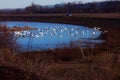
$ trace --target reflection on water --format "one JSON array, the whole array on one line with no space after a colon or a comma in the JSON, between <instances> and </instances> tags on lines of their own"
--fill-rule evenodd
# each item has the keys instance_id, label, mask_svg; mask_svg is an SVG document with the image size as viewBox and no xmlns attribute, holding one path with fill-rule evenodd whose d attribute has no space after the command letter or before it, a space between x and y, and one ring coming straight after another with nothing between
<instances>
[{"instance_id":1,"label":"reflection on water","mask_svg":"<svg viewBox=\"0 0 120 80\"><path fill-rule=\"evenodd\" d=\"M101 40L97 40L97 39L101 34L101 32L99 30L91 28L83 27L85 26L80 26L64 24L48 23L31 22L18 22L10 21L8 22L1 22L1 24L5 23L6 25L10 27L17 26L23 27L25 26L29 26L37 28L36 30L30 30L20 31L16 31L14 32L14 36L18 38L17 41L22 47L23 50L44 50L48 49L61 48L65 46L70 47L72 41L74 44L74 46L80 46L82 47L91 46L93 47L96 43L100 43L103 41ZM93 44L90 44L91 43Z\"/></svg>"}]
</instances>

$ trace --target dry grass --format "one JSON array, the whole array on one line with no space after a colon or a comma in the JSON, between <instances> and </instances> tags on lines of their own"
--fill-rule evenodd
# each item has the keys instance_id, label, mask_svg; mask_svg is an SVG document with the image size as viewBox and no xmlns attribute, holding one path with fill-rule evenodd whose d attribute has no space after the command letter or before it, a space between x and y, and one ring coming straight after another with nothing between
<instances>
[{"instance_id":1,"label":"dry grass","mask_svg":"<svg viewBox=\"0 0 120 80\"><path fill-rule=\"evenodd\" d=\"M73 14L73 16L65 16L65 14L0 14L0 21L28 21L43 22L47 22L62 23L73 24L77 25L81 25L91 27L102 27L106 28L106 27L110 28L114 29L112 28L116 28L120 29L119 25L120 17L120 13L103 13L99 14Z\"/></svg>"},{"instance_id":2,"label":"dry grass","mask_svg":"<svg viewBox=\"0 0 120 80\"><path fill-rule=\"evenodd\" d=\"M83 14L84 13L80 14L75 14L76 13L72 14L73 17L77 17L81 18L79 17L83 18L81 17L94 18L107 18L112 19L110 18L115 19L120 19L120 13L96 13L98 14L94 13L90 14L89 13ZM54 17L65 17L66 14L0 14L0 16L5 16L9 17L9 16L13 17L17 16L18 17L22 16L20 17L29 17L31 16L34 17L32 16L41 17L39 16L44 17L51 17L49 16Z\"/></svg>"},{"instance_id":3,"label":"dry grass","mask_svg":"<svg viewBox=\"0 0 120 80\"><path fill-rule=\"evenodd\" d=\"M3 70L7 72L3 75L0 74L0 79L4 80L6 79L8 80L6 73L9 73L15 75L18 71L19 70L23 72L21 74L16 74L22 76L23 76L22 80L120 80L120 42L119 44L120 38L120 34L119 29L112 29L112 30L108 28L109 33L105 35L106 42L100 45L98 45L94 48L90 48L84 49L79 47L75 47L72 45L71 44L71 48L58 49L54 50L44 51L38 52L40 51L32 52L24 52L17 54L16 53L16 48L14 48L15 44L15 40L13 45L12 43L13 37L6 33L7 29L7 26L0 30L4 33L4 37L1 33L0 38L0 42L1 40L0 46L0 72L3 72ZM30 75L34 73L35 77L31 77ZM17 80L21 80L20 78L16 78ZM6 68L1 67L2 66L6 66ZM13 79L10 80L15 80L14 76ZM4 43L6 45L3 45L3 41ZM28 73L29 73L29 75L25 75ZM8 69L12 67L12 69ZM116 24L119 25L119 24L120 23ZM13 48L10 47L13 46ZM9 42L7 41L10 40ZM4 79L3 77L4 75Z\"/></svg>"}]
</instances>

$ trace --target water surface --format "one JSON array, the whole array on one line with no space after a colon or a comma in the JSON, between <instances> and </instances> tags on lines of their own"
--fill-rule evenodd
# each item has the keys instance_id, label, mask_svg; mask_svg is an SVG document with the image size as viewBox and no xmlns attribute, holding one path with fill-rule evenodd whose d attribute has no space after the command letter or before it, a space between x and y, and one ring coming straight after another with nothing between
<instances>
[{"instance_id":1,"label":"water surface","mask_svg":"<svg viewBox=\"0 0 120 80\"><path fill-rule=\"evenodd\" d=\"M6 21L8 22L2 21L4 22L0 22L1 25L7 25L9 27L17 26L20 27L31 26L29 27L37 28L36 30L32 30L18 31L20 32L16 31L15 30L14 35L17 39L17 43L20 44L22 50L45 50L59 48L64 48L65 46L67 47L71 47L71 45L82 47L89 47L87 46L94 47L96 43L97 44L98 44L102 42L102 40L96 39L101 35L101 31L91 28L90 28L83 26L73 25L67 24L51 23L35 22L28 22L12 21Z\"/></svg>"}]
</instances>

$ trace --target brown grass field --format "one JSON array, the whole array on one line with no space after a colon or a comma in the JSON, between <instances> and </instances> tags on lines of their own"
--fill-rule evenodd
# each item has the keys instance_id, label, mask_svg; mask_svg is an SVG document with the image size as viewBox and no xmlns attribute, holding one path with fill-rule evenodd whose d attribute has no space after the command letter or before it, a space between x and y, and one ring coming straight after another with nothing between
<instances>
[{"instance_id":1,"label":"brown grass field","mask_svg":"<svg viewBox=\"0 0 120 80\"><path fill-rule=\"evenodd\" d=\"M119 25L120 17L120 13L103 13L99 14L72 14L72 16L65 16L65 14L0 14L0 21L23 21L23 20L26 21L45 22L50 22L61 23L65 23L78 25L82 25L90 27L95 27L95 26L99 27L103 27L107 28L105 27L114 28L120 28Z\"/></svg>"},{"instance_id":2,"label":"brown grass field","mask_svg":"<svg viewBox=\"0 0 120 80\"><path fill-rule=\"evenodd\" d=\"M102 44L96 45L96 47L94 48L88 48L74 47L74 44L71 44L71 48L67 48L59 49L44 51L24 52L21 52L17 50L17 45L11 34L7 33L7 27L1 28L2 35L1 33L0 36L0 80L120 80L120 14L118 13L113 13L109 14L73 14L73 16L65 16L65 14L14 14L0 14L0 21L29 21L48 22L65 23L78 25L82 25L90 27L100 27L108 31L108 33L100 36L106 40L107 41Z\"/></svg>"},{"instance_id":3,"label":"brown grass field","mask_svg":"<svg viewBox=\"0 0 120 80\"><path fill-rule=\"evenodd\" d=\"M88 13L84 14L80 13L82 14L72 14L72 16L76 17L80 17L93 18L109 18L120 19L120 13L101 13L95 14L97 13L90 14ZM39 17L38 16L44 17L42 16L47 17L53 16L58 17L63 17L66 15L64 14L0 14L0 16L15 16L13 17L20 16L26 17L29 16L27 17L33 16L31 17L35 16Z\"/></svg>"}]
</instances>

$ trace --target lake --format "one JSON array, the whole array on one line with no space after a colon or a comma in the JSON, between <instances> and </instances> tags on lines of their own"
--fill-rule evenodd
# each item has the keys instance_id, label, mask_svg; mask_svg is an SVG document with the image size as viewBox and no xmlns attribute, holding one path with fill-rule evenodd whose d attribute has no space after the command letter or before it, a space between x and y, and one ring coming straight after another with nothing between
<instances>
[{"instance_id":1,"label":"lake","mask_svg":"<svg viewBox=\"0 0 120 80\"><path fill-rule=\"evenodd\" d=\"M93 28L89 28L85 26L72 25L68 24L51 23L39 22L29 22L13 21L2 21L1 20L0 25L7 25L9 27L17 26L20 27L31 26L29 27L38 28L34 30L15 31L14 33L14 37L18 38L17 39L17 43L21 46L21 50L26 50L24 51L33 50L44 50L60 48L69 47L73 47L71 46L78 47L93 47L97 44L99 44L103 42L103 40L99 40L98 38L101 34L101 31L98 30Z\"/></svg>"}]
</instances>

